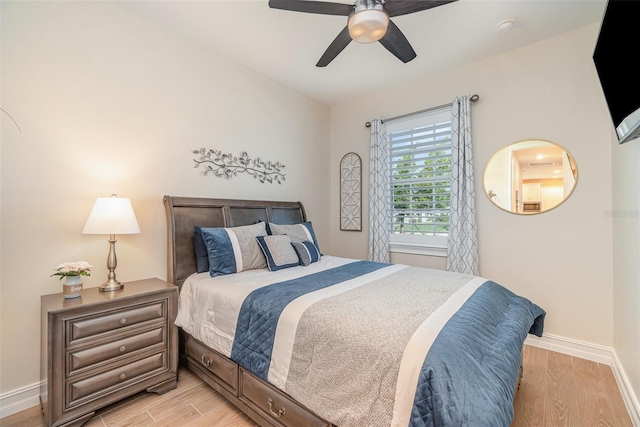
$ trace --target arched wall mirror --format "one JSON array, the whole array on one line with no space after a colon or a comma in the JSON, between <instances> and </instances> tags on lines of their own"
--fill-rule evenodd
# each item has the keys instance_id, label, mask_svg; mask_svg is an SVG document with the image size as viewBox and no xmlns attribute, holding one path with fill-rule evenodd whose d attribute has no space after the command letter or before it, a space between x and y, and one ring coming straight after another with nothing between
<instances>
[{"instance_id":1,"label":"arched wall mirror","mask_svg":"<svg viewBox=\"0 0 640 427\"><path fill-rule=\"evenodd\" d=\"M517 214L537 214L551 210L563 203L572 194L577 182L577 167L574 159L569 152L559 145L548 141L532 139L513 143L496 152L486 165L483 177L483 185L485 193L492 203L503 210Z\"/></svg>"}]
</instances>

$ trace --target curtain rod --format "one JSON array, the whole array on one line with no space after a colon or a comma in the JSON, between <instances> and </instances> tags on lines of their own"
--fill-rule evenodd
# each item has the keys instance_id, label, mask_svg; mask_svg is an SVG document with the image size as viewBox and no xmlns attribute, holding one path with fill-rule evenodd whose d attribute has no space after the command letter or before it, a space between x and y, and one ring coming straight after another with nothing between
<instances>
[{"instance_id":1,"label":"curtain rod","mask_svg":"<svg viewBox=\"0 0 640 427\"><path fill-rule=\"evenodd\" d=\"M426 109L422 110L393 117L385 119L381 119L381 122L389 121L398 119L418 114L424 113L442 108L453 105L452 103L444 104ZM470 102L476 102L480 99L479 95L475 94L470 97ZM369 128L372 124L369 122L365 122L365 127Z\"/></svg>"}]
</instances>

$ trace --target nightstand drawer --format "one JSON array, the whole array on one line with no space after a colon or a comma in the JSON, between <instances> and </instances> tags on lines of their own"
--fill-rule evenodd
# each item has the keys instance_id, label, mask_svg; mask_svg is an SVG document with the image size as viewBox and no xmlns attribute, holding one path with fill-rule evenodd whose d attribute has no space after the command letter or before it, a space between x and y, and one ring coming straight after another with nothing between
<instances>
[{"instance_id":1,"label":"nightstand drawer","mask_svg":"<svg viewBox=\"0 0 640 427\"><path fill-rule=\"evenodd\" d=\"M68 388L66 408L81 404L90 399L100 397L126 387L131 384L162 371L168 369L165 351L161 352L97 375L73 382L68 382Z\"/></svg>"},{"instance_id":2,"label":"nightstand drawer","mask_svg":"<svg viewBox=\"0 0 640 427\"><path fill-rule=\"evenodd\" d=\"M186 335L186 355L201 367L211 372L221 379L231 392L236 396L237 384L237 365L231 362L217 353L191 337L192 336Z\"/></svg>"},{"instance_id":3,"label":"nightstand drawer","mask_svg":"<svg viewBox=\"0 0 640 427\"><path fill-rule=\"evenodd\" d=\"M89 367L98 363L103 363L107 361L128 355L155 345L166 343L167 336L165 327L159 327L159 328L137 334L126 338L78 351L70 352L67 367L67 375L73 375L79 370Z\"/></svg>"},{"instance_id":4,"label":"nightstand drawer","mask_svg":"<svg viewBox=\"0 0 640 427\"><path fill-rule=\"evenodd\" d=\"M118 329L154 320L162 320L166 318L166 301L156 301L152 303L132 308L131 307L95 316L72 320L68 322L69 333L67 335L69 341L67 345L74 345L78 340L107 332L111 332Z\"/></svg>"}]
</instances>

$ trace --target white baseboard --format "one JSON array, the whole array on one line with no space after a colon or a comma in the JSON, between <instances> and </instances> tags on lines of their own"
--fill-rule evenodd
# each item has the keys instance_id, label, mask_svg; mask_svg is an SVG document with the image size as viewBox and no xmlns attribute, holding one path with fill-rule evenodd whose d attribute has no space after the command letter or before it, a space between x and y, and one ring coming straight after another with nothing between
<instances>
[{"instance_id":1,"label":"white baseboard","mask_svg":"<svg viewBox=\"0 0 640 427\"><path fill-rule=\"evenodd\" d=\"M22 411L40 405L39 395L40 391L40 383L36 383L29 386L24 387L14 391L0 395L0 419L5 417Z\"/></svg>"},{"instance_id":2,"label":"white baseboard","mask_svg":"<svg viewBox=\"0 0 640 427\"><path fill-rule=\"evenodd\" d=\"M585 342L563 337L550 334L543 334L542 338L529 334L525 340L525 344L588 360L604 364L611 366L613 362L613 350L612 348Z\"/></svg>"},{"instance_id":3,"label":"white baseboard","mask_svg":"<svg viewBox=\"0 0 640 427\"><path fill-rule=\"evenodd\" d=\"M614 350L613 355L613 359L614 363L611 365L614 376L618 384L624 401L627 407L632 423L633 427L640 427L640 403L637 396L634 393L630 385L628 377Z\"/></svg>"},{"instance_id":4,"label":"white baseboard","mask_svg":"<svg viewBox=\"0 0 640 427\"><path fill-rule=\"evenodd\" d=\"M609 365L611 368L634 427L640 427L640 403L632 388L624 369L613 348L580 341L550 334L543 334L542 338L536 337L532 335L528 335L525 344L592 361L604 364Z\"/></svg>"}]
</instances>

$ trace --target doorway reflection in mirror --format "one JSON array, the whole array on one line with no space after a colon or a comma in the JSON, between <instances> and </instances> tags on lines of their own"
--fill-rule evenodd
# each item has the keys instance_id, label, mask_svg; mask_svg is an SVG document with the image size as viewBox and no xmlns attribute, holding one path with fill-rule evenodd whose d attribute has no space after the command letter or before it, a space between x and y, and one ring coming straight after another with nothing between
<instances>
[{"instance_id":1,"label":"doorway reflection in mirror","mask_svg":"<svg viewBox=\"0 0 640 427\"><path fill-rule=\"evenodd\" d=\"M497 152L486 165L483 178L484 191L487 196L497 207L509 212L519 214L536 214L551 210L563 203L573 191L577 182L577 169L575 161L568 151L559 145L545 140L532 139L518 142L508 145Z\"/></svg>"}]
</instances>

